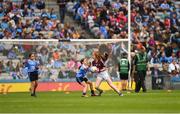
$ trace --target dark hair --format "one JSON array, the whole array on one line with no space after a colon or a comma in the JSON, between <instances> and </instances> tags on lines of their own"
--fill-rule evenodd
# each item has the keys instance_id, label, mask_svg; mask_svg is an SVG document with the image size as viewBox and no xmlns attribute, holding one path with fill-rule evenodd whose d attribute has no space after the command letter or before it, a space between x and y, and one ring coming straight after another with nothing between
<instances>
[{"instance_id":1,"label":"dark hair","mask_svg":"<svg viewBox=\"0 0 180 114\"><path fill-rule=\"evenodd\" d=\"M123 52L125 53L122 53L122 57L125 58L127 58L127 53Z\"/></svg>"},{"instance_id":2,"label":"dark hair","mask_svg":"<svg viewBox=\"0 0 180 114\"><path fill-rule=\"evenodd\" d=\"M84 58L80 60L80 63L83 64L85 58Z\"/></svg>"},{"instance_id":3,"label":"dark hair","mask_svg":"<svg viewBox=\"0 0 180 114\"><path fill-rule=\"evenodd\" d=\"M34 54L36 53L30 53L29 56L30 57Z\"/></svg>"},{"instance_id":4,"label":"dark hair","mask_svg":"<svg viewBox=\"0 0 180 114\"><path fill-rule=\"evenodd\" d=\"M78 69L80 69L83 63L85 58L84 58L80 60L81 65L80 65Z\"/></svg>"}]
</instances>

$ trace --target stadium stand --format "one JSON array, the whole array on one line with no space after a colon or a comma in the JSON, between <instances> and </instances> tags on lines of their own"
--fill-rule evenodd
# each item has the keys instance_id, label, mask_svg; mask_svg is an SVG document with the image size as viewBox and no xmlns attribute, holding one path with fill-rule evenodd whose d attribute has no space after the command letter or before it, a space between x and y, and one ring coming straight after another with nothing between
<instances>
[{"instance_id":1,"label":"stadium stand","mask_svg":"<svg viewBox=\"0 0 180 114\"><path fill-rule=\"evenodd\" d=\"M0 2L0 23L1 21L0 28L0 39L53 39L70 39L76 38L76 39L81 37L76 29L72 26L62 24L58 19L56 10L53 8L49 9L48 5L46 8L46 4L45 0L15 0L11 1L5 0Z\"/></svg>"},{"instance_id":2,"label":"stadium stand","mask_svg":"<svg viewBox=\"0 0 180 114\"><path fill-rule=\"evenodd\" d=\"M84 37L84 32L79 32L82 30L76 30L77 27L72 23L67 22L65 25L60 22L59 17L59 9L58 5L55 0L50 1L48 0L14 0L10 1L6 0L0 1L0 39L58 39L75 39L90 38L90 36ZM74 19L77 20L79 25L82 25L82 29L87 28L85 33L91 32L94 38L111 38L115 39L120 38L127 38L127 1L120 0L114 1L103 0L93 3L87 0L68 1L67 5L67 10L71 13L73 13Z\"/></svg>"},{"instance_id":3,"label":"stadium stand","mask_svg":"<svg viewBox=\"0 0 180 114\"><path fill-rule=\"evenodd\" d=\"M81 24L83 28L87 30L94 35L94 37L98 38L113 39L120 39L127 38L128 29L127 24L128 11L127 10L127 0L118 0L114 1L108 0L101 0L95 1L83 0L79 0L81 1L72 2L68 2L67 7L68 12L70 12L76 21Z\"/></svg>"},{"instance_id":4,"label":"stadium stand","mask_svg":"<svg viewBox=\"0 0 180 114\"><path fill-rule=\"evenodd\" d=\"M180 78L180 68L176 69L177 73L176 75L172 75L172 74L169 70L174 59L178 67L180 64L180 16L179 18L180 10L180 2L177 0L132 0L131 5L131 21L132 37L133 47L132 51L135 52L139 44L143 44L146 47L148 55L150 66L152 71L151 75L155 78L165 76L163 77L170 76L171 76L171 81L178 81Z\"/></svg>"}]
</instances>

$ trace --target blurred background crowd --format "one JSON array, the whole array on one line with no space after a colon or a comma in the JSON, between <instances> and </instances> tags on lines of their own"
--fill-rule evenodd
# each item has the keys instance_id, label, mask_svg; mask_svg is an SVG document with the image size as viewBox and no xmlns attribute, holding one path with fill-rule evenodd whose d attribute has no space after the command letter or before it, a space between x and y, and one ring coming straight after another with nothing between
<instances>
[{"instance_id":1,"label":"blurred background crowd","mask_svg":"<svg viewBox=\"0 0 180 114\"><path fill-rule=\"evenodd\" d=\"M93 38L107 38L105 39L112 38L116 39L119 38L127 38L127 1L121 0L114 1L104 0L93 1L89 0L51 0L53 1L45 0L1 0L0 3L0 39L59 39L79 39L90 38L85 34L93 34ZM85 28L86 29L85 33L81 31ZM81 26L81 28L79 29L75 26ZM71 13L71 16L67 15Z\"/></svg>"},{"instance_id":2,"label":"blurred background crowd","mask_svg":"<svg viewBox=\"0 0 180 114\"><path fill-rule=\"evenodd\" d=\"M80 1L69 2L67 5L67 11L71 13L76 21L79 23L86 29L96 37L98 38L113 39L122 39L127 38L128 32L128 4L127 0L78 0Z\"/></svg>"},{"instance_id":3,"label":"blurred background crowd","mask_svg":"<svg viewBox=\"0 0 180 114\"><path fill-rule=\"evenodd\" d=\"M156 77L160 76L166 76L179 77L180 71L179 64L180 66L180 11L180 2L177 0L131 0L131 28L132 32L131 36L132 46L132 52L137 52L137 48L142 45L145 47L148 55L149 63L149 74L150 74ZM176 71L176 75L175 76L174 71Z\"/></svg>"},{"instance_id":4,"label":"blurred background crowd","mask_svg":"<svg viewBox=\"0 0 180 114\"><path fill-rule=\"evenodd\" d=\"M59 15L55 12L54 8L50 8L46 7L46 1L44 0L1 0L0 3L0 23L1 21L0 28L0 39L77 39L81 37L81 36L74 27L69 24L64 24L59 20L57 15Z\"/></svg>"}]
</instances>

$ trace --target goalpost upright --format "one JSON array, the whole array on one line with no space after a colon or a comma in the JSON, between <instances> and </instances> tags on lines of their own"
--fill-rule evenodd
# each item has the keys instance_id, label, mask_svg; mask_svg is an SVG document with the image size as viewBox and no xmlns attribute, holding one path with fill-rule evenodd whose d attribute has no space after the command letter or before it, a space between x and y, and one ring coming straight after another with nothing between
<instances>
[{"instance_id":1,"label":"goalpost upright","mask_svg":"<svg viewBox=\"0 0 180 114\"><path fill-rule=\"evenodd\" d=\"M128 60L129 60L131 66L131 0L128 0L128 54L129 52L128 56ZM129 70L129 75L128 80L129 84L128 82L128 88L131 89L131 82L132 84L131 79L131 73Z\"/></svg>"}]
</instances>

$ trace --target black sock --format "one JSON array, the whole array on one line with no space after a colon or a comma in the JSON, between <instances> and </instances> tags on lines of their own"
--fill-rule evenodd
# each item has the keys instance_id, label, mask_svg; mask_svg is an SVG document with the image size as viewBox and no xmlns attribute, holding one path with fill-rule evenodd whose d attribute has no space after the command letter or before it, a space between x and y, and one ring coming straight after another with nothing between
<instances>
[{"instance_id":1,"label":"black sock","mask_svg":"<svg viewBox=\"0 0 180 114\"><path fill-rule=\"evenodd\" d=\"M86 93L83 93L83 95L86 95Z\"/></svg>"},{"instance_id":2,"label":"black sock","mask_svg":"<svg viewBox=\"0 0 180 114\"><path fill-rule=\"evenodd\" d=\"M95 94L94 90L91 90L91 94Z\"/></svg>"}]
</instances>

